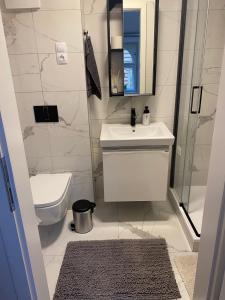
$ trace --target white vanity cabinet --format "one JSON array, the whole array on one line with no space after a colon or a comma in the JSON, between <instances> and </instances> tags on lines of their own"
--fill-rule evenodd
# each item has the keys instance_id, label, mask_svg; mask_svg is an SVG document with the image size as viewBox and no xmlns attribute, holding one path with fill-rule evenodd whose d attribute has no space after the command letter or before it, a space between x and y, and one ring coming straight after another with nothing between
<instances>
[{"instance_id":1,"label":"white vanity cabinet","mask_svg":"<svg viewBox=\"0 0 225 300\"><path fill-rule=\"evenodd\" d=\"M111 202L147 201L164 201L167 199L168 177L169 159L170 157L169 152L174 141L174 137L163 123L153 123L149 126L137 125L134 129L130 125L116 124L103 124L100 141L103 151L103 167L104 189L104 202Z\"/></svg>"},{"instance_id":2,"label":"white vanity cabinet","mask_svg":"<svg viewBox=\"0 0 225 300\"><path fill-rule=\"evenodd\" d=\"M151 201L165 201L167 193L168 170L169 162L169 150L153 150L149 149L147 150L136 150L128 151L130 150L118 151L103 151L103 162L104 184L104 198L105 202Z\"/></svg>"}]
</instances>

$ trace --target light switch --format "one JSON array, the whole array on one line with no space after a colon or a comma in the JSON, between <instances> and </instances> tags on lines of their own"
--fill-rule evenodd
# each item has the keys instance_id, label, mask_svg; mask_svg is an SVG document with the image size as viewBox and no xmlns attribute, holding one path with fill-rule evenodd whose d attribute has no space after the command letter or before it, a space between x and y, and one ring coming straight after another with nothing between
<instances>
[{"instance_id":1,"label":"light switch","mask_svg":"<svg viewBox=\"0 0 225 300\"><path fill-rule=\"evenodd\" d=\"M66 53L60 52L62 53L56 53L57 63L60 65L68 64L68 54Z\"/></svg>"},{"instance_id":2,"label":"light switch","mask_svg":"<svg viewBox=\"0 0 225 300\"><path fill-rule=\"evenodd\" d=\"M55 45L56 53L66 53L68 51L67 48L67 44L64 42L56 42Z\"/></svg>"}]
</instances>

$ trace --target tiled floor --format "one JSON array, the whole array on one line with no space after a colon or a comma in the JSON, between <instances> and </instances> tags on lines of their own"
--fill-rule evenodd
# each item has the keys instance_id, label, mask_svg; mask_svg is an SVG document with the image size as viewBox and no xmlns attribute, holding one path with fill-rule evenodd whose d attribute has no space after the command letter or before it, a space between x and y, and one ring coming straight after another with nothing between
<instances>
[{"instance_id":1,"label":"tiled floor","mask_svg":"<svg viewBox=\"0 0 225 300\"><path fill-rule=\"evenodd\" d=\"M72 219L72 212L69 211L64 221L53 226L45 227L40 227L40 234L44 259L51 298L53 295L56 283L66 246L69 241L84 240L122 239L156 238L160 237L165 238L168 244L168 248L172 264L181 295L184 300L190 299L180 275L175 265L174 260L176 256L190 253L190 248L176 216L169 202L159 203L98 203L93 218L94 227L92 231L86 234L82 235L69 231L69 224Z\"/></svg>"}]
</instances>

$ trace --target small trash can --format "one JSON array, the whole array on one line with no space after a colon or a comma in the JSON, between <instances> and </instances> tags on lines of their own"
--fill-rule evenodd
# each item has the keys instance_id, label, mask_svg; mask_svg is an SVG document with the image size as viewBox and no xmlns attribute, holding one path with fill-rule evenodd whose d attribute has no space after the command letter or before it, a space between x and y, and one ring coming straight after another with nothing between
<instances>
[{"instance_id":1,"label":"small trash can","mask_svg":"<svg viewBox=\"0 0 225 300\"><path fill-rule=\"evenodd\" d=\"M93 226L92 219L92 214L96 205L96 204L84 199L83 199L75 202L74 203L72 206L74 223L74 230L78 233L83 234L88 232L92 230Z\"/></svg>"}]
</instances>

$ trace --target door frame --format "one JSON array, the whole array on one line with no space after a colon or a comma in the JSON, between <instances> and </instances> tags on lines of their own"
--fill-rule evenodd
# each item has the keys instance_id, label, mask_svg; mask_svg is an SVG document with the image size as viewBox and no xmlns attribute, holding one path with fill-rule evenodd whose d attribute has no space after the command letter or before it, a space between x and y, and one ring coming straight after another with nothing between
<instances>
[{"instance_id":1,"label":"door frame","mask_svg":"<svg viewBox=\"0 0 225 300\"><path fill-rule=\"evenodd\" d=\"M17 208L14 212L14 217L19 240L20 240L21 250L23 254L23 260L26 271L27 280L29 284L31 299L49 300L49 295L41 247L32 196L28 171L22 134L20 124L12 77L7 50L5 37L3 28L1 12L0 13L0 64L3 72L0 72L0 109L8 154L7 155L7 166L10 171L10 185L12 186L15 203ZM7 244L5 245L7 253L14 255L12 251L17 250L10 248ZM7 218L4 222L10 222Z\"/></svg>"}]
</instances>

